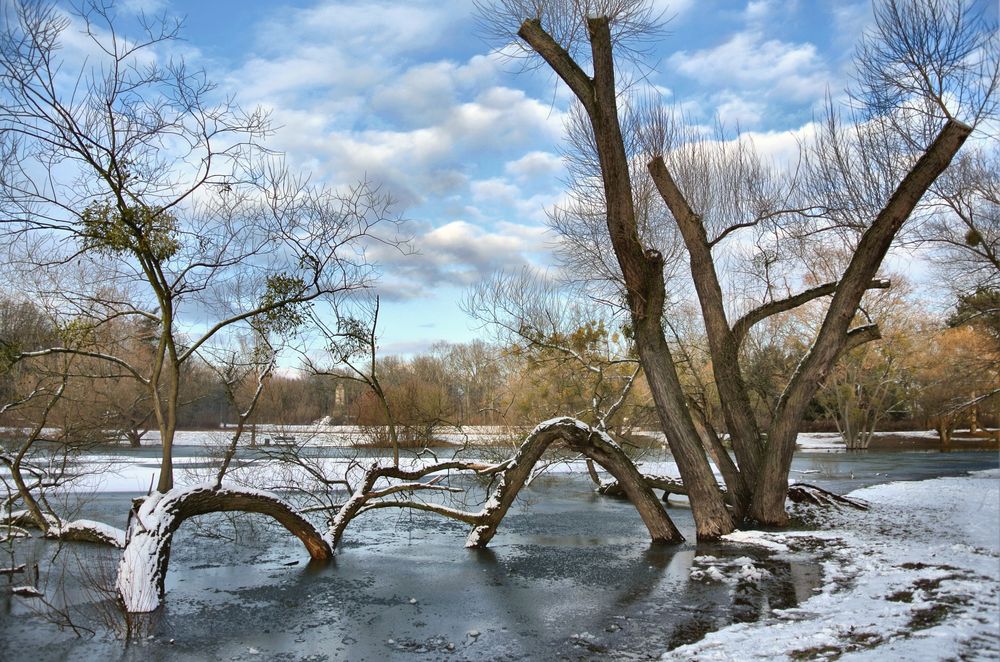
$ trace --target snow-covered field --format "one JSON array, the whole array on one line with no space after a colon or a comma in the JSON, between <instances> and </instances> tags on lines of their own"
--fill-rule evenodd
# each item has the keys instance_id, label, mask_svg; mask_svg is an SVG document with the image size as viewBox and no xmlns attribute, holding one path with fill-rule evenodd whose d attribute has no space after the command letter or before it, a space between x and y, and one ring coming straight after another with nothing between
<instances>
[{"instance_id":1,"label":"snow-covered field","mask_svg":"<svg viewBox=\"0 0 1000 662\"><path fill-rule=\"evenodd\" d=\"M843 512L829 522L833 531L741 534L739 541L757 540L776 550L820 548L824 556L824 587L812 598L793 609L777 611L772 618L755 623L734 625L710 634L698 642L663 654L663 660L1000 660L1000 470L989 470L962 477L880 485L855 491L850 495L870 502L871 510L865 513Z\"/></svg>"}]
</instances>

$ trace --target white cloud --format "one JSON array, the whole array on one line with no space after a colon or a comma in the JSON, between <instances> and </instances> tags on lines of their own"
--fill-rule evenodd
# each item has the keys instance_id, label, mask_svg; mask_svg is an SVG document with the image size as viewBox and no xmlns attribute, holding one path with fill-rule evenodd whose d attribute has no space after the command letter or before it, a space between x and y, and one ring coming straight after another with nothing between
<instances>
[{"instance_id":1,"label":"white cloud","mask_svg":"<svg viewBox=\"0 0 1000 662\"><path fill-rule=\"evenodd\" d=\"M841 57L847 57L853 53L854 47L860 37L873 21L873 17L871 3L866 1L852 3L844 1L836 4L833 8L833 28L834 42L842 49Z\"/></svg>"},{"instance_id":2,"label":"white cloud","mask_svg":"<svg viewBox=\"0 0 1000 662\"><path fill-rule=\"evenodd\" d=\"M508 206L516 204L517 199L521 196L521 192L518 187L501 178L492 178L485 180L481 180L475 181L470 184L470 188L473 198L477 203L488 202L497 202Z\"/></svg>"},{"instance_id":3,"label":"white cloud","mask_svg":"<svg viewBox=\"0 0 1000 662\"><path fill-rule=\"evenodd\" d=\"M749 22L758 22L768 17L774 8L773 0L752 0L748 3L744 13L745 19Z\"/></svg>"},{"instance_id":4,"label":"white cloud","mask_svg":"<svg viewBox=\"0 0 1000 662\"><path fill-rule=\"evenodd\" d=\"M695 0L653 0L650 4L654 12L662 15L664 19L682 18L691 8L695 6Z\"/></svg>"},{"instance_id":5,"label":"white cloud","mask_svg":"<svg viewBox=\"0 0 1000 662\"><path fill-rule=\"evenodd\" d=\"M742 90L752 90L763 96L778 96L795 101L807 101L822 97L826 89L830 75L815 46L810 43L790 43L775 39L768 39L760 32L752 30L735 34L717 47L690 52L680 51L670 56L668 63L677 71L707 86L722 86Z\"/></svg>"},{"instance_id":6,"label":"white cloud","mask_svg":"<svg viewBox=\"0 0 1000 662\"><path fill-rule=\"evenodd\" d=\"M741 139L751 141L757 151L763 158L772 162L778 167L787 169L794 168L800 158L800 145L806 143L815 136L818 128L815 122L810 122L794 130L784 131L752 131L742 134Z\"/></svg>"},{"instance_id":7,"label":"white cloud","mask_svg":"<svg viewBox=\"0 0 1000 662\"><path fill-rule=\"evenodd\" d=\"M720 120L726 127L731 128L738 126L742 128L748 128L759 124L766 111L766 105L762 103L732 94L721 94L716 112Z\"/></svg>"},{"instance_id":8,"label":"white cloud","mask_svg":"<svg viewBox=\"0 0 1000 662\"><path fill-rule=\"evenodd\" d=\"M560 156L552 153L541 151L532 151L517 159L507 162L504 166L504 172L520 180L535 180L543 178L550 178L563 172L564 164Z\"/></svg>"},{"instance_id":9,"label":"white cloud","mask_svg":"<svg viewBox=\"0 0 1000 662\"><path fill-rule=\"evenodd\" d=\"M152 14L163 10L167 4L167 0L119 0L119 9L134 13L141 13Z\"/></svg>"},{"instance_id":10,"label":"white cloud","mask_svg":"<svg viewBox=\"0 0 1000 662\"><path fill-rule=\"evenodd\" d=\"M435 123L414 128L362 129L341 128L335 124L342 121L330 116L322 107L310 110L274 107L274 119L282 128L275 137L275 146L293 156L297 165L308 164L314 175L335 183L351 182L365 177L382 182L407 206L423 201L429 195L443 196L455 193L470 176L475 177L485 154L499 154L520 149L528 150L536 144L551 144L561 136L563 116L517 90L493 86L483 91L473 100L452 105L443 104L434 114Z\"/></svg>"},{"instance_id":11,"label":"white cloud","mask_svg":"<svg viewBox=\"0 0 1000 662\"><path fill-rule=\"evenodd\" d=\"M310 7L291 9L286 8L274 13L262 24L258 34L257 47L272 52L285 52L296 50L304 43L337 44L346 50L368 59L389 58L400 53L430 48L444 41L449 27L460 17L465 18L466 12L458 11L464 3L452 0L402 2L322 2Z\"/></svg>"},{"instance_id":12,"label":"white cloud","mask_svg":"<svg viewBox=\"0 0 1000 662\"><path fill-rule=\"evenodd\" d=\"M501 269L510 269L532 264L532 255L546 250L545 227L508 222L499 223L496 230L492 231L464 220L455 220L438 227L425 228L418 232L413 241L416 254L404 255L389 248L374 246L369 256L388 268L384 282L379 288L384 295L397 300L419 298L438 287L449 286L464 288Z\"/></svg>"}]
</instances>

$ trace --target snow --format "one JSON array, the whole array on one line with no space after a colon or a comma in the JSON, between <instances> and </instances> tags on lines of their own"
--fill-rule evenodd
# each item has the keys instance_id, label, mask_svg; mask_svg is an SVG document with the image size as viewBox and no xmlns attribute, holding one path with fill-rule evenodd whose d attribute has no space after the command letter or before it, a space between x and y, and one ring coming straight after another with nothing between
<instances>
[{"instance_id":1,"label":"snow","mask_svg":"<svg viewBox=\"0 0 1000 662\"><path fill-rule=\"evenodd\" d=\"M27 598L39 598L44 597L44 594L34 587L29 585L25 585L21 586L17 586L10 589L12 594Z\"/></svg>"},{"instance_id":2,"label":"snow","mask_svg":"<svg viewBox=\"0 0 1000 662\"><path fill-rule=\"evenodd\" d=\"M89 532L93 537L101 539L118 548L125 548L125 531L98 521L83 519L79 519L62 525L52 527L46 535L51 538L72 537L74 532Z\"/></svg>"},{"instance_id":3,"label":"snow","mask_svg":"<svg viewBox=\"0 0 1000 662\"><path fill-rule=\"evenodd\" d=\"M132 613L144 613L154 611L160 604L159 588L162 581L161 573L167 570L160 565L164 552L168 550L179 506L186 499L200 492L215 491L224 494L254 495L281 503L285 501L272 493L260 490L239 488L217 488L214 483L201 483L193 485L177 487L165 493L154 493L146 498L130 519L127 542L120 560L116 588L127 610Z\"/></svg>"},{"instance_id":4,"label":"snow","mask_svg":"<svg viewBox=\"0 0 1000 662\"><path fill-rule=\"evenodd\" d=\"M753 559L746 557L741 557L733 559L722 559L707 555L695 557L689 575L691 579L697 581L733 584L755 584L771 576L770 572L762 568L757 568Z\"/></svg>"},{"instance_id":5,"label":"snow","mask_svg":"<svg viewBox=\"0 0 1000 662\"><path fill-rule=\"evenodd\" d=\"M765 532L755 531L737 531L722 537L729 542L755 545L779 552L788 552L790 548L786 545L779 541L782 534L772 535Z\"/></svg>"},{"instance_id":6,"label":"snow","mask_svg":"<svg viewBox=\"0 0 1000 662\"><path fill-rule=\"evenodd\" d=\"M801 433L797 436L796 445L799 450L812 451L841 451L846 449L845 443L839 433Z\"/></svg>"},{"instance_id":7,"label":"snow","mask_svg":"<svg viewBox=\"0 0 1000 662\"><path fill-rule=\"evenodd\" d=\"M870 512L837 511L828 517L831 531L773 533L745 532L728 540L796 550L822 541L828 560L823 561L824 585L817 594L794 609L778 610L766 621L733 625L708 635L700 641L663 654L662 660L780 660L805 659L874 660L898 659L927 660L959 659L996 660L1000 655L1000 470L990 470L963 477L880 485L855 491L850 495L872 503ZM701 557L701 579L726 581L733 575L709 557Z\"/></svg>"}]
</instances>

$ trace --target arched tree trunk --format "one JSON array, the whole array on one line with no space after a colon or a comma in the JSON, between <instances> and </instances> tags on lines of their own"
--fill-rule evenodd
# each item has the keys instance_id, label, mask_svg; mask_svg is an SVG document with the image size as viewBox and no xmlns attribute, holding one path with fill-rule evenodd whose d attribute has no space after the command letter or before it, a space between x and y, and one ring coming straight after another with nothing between
<instances>
[{"instance_id":1,"label":"arched tree trunk","mask_svg":"<svg viewBox=\"0 0 1000 662\"><path fill-rule=\"evenodd\" d=\"M500 483L481 514L478 522L467 538L466 547L484 548L495 534L498 527L544 451L553 443L559 441L601 465L615 477L643 520L654 543L678 543L684 540L639 471L618 445L606 435L575 419L569 418L557 418L542 423L534 429L521 446L500 479Z\"/></svg>"},{"instance_id":2,"label":"arched tree trunk","mask_svg":"<svg viewBox=\"0 0 1000 662\"><path fill-rule=\"evenodd\" d=\"M263 514L272 517L302 541L313 560L325 561L332 558L332 551L320 533L290 506L277 496L262 491L222 488L212 484L205 484L152 495L136 502L129 517L125 549L120 562L116 588L126 610L130 613L152 612L159 607L164 591L164 581L168 566L172 535L183 522L190 517L216 512L234 511Z\"/></svg>"}]
</instances>

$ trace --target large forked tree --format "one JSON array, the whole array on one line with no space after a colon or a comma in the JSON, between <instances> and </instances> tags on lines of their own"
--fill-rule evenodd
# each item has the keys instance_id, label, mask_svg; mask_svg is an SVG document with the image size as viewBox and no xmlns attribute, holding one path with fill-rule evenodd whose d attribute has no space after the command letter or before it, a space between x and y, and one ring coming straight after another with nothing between
<instances>
[{"instance_id":1,"label":"large forked tree","mask_svg":"<svg viewBox=\"0 0 1000 662\"><path fill-rule=\"evenodd\" d=\"M849 347L879 338L877 325L855 325L856 312L867 288L887 286L874 278L899 232L935 179L944 171L973 129L971 125L990 110L997 74L994 30L971 17L956 3L934 0L912 3L885 2L876 7L876 30L866 37L859 52L863 64L857 98L868 103L846 128L832 115L811 150L809 174L800 181L816 185L808 191L789 193L782 201L797 200L787 210L764 206L744 218L728 219L721 229L710 227L692 189L682 186L689 174L670 167L679 148L676 131L657 131L656 112L646 145L647 173L635 169L634 112L624 103L629 90L616 79L616 55L628 54L631 40L648 37L657 20L650 3L625 0L501 0L480 5L490 28L512 39L532 57L540 58L573 92L588 132L584 140L595 172L590 190L599 190L601 213L614 254L639 356L670 445L690 497L699 539L710 539L731 531L737 522L747 519L770 525L786 524L785 497L798 427L813 397L839 356ZM852 255L839 280L781 297L770 296L759 306L731 322L715 253L721 241L742 229L797 216L825 222L851 244ZM666 291L663 251L649 244L640 188L651 179L682 238L710 347L714 376L735 455L718 454L719 469L730 491L732 514L726 507L686 401L664 330ZM755 323L826 295L832 298L816 338L782 393L766 429L755 420L739 359L741 342ZM736 197L752 193L733 185ZM803 192L816 198L802 203ZM856 218L870 208L871 217ZM947 105L962 102L960 110Z\"/></svg>"},{"instance_id":2,"label":"large forked tree","mask_svg":"<svg viewBox=\"0 0 1000 662\"><path fill-rule=\"evenodd\" d=\"M301 324L313 303L365 286L374 274L361 244L389 227L381 238L390 242L394 233L388 198L366 183L342 193L315 186L295 177L259 144L269 131L267 116L260 111L246 112L214 90L203 74L169 58L178 26L139 18L134 35L126 38L120 26L127 23L110 2L82 2L75 14L67 14L57 5L28 0L5 3L0 11L0 219L10 267L38 286L38 294L75 316L76 324L96 329L122 318L142 319L154 330L152 359L139 365L126 355L89 351L86 356L112 363L147 389L162 442L162 462L157 489L164 493L173 487L172 446L176 429L183 365L195 362L199 352L235 333L284 334ZM78 347L56 346L32 352L17 359L82 352ZM68 31L81 31L86 39L67 39Z\"/></svg>"}]
</instances>

